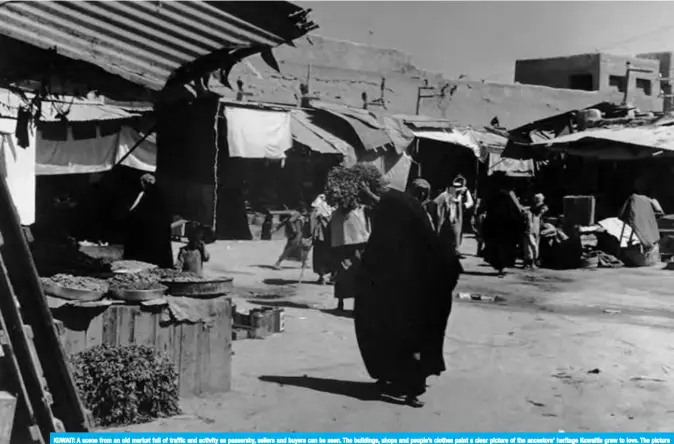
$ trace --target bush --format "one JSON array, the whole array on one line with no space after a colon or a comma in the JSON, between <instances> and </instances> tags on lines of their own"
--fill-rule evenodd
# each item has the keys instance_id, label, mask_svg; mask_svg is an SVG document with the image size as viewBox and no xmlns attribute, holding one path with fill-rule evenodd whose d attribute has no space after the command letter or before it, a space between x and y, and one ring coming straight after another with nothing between
<instances>
[{"instance_id":1,"label":"bush","mask_svg":"<svg viewBox=\"0 0 674 444\"><path fill-rule=\"evenodd\" d=\"M378 191L380 187L380 182L382 175L377 168L372 165L366 164L357 164L350 168L346 168L342 166L338 166L332 169L328 175L325 192L326 200L329 205L349 211L355 209L362 204L360 184L364 183L370 187L373 191Z\"/></svg>"},{"instance_id":2,"label":"bush","mask_svg":"<svg viewBox=\"0 0 674 444\"><path fill-rule=\"evenodd\" d=\"M161 353L151 347L134 345L122 346L101 345L71 356L74 373L74 380L84 404L92 413L97 425L104 426L116 426L144 422L158 418L180 414L179 401L178 376L172 363Z\"/></svg>"}]
</instances>

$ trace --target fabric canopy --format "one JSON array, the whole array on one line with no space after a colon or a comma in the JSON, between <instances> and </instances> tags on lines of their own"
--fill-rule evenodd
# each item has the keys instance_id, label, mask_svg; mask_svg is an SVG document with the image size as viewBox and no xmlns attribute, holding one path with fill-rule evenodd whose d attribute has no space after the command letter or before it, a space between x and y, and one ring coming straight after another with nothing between
<instances>
[{"instance_id":1,"label":"fabric canopy","mask_svg":"<svg viewBox=\"0 0 674 444\"><path fill-rule=\"evenodd\" d=\"M499 153L490 152L488 155L488 175L491 175L496 172L502 172L511 177L534 177L534 163L532 159L526 160L514 159L502 157Z\"/></svg>"},{"instance_id":2,"label":"fabric canopy","mask_svg":"<svg viewBox=\"0 0 674 444\"><path fill-rule=\"evenodd\" d=\"M405 191L413 158L406 154L398 154L391 151L386 154L382 154L372 161L364 162L375 166L387 180L390 187L400 191Z\"/></svg>"},{"instance_id":3,"label":"fabric canopy","mask_svg":"<svg viewBox=\"0 0 674 444\"><path fill-rule=\"evenodd\" d=\"M292 111L291 118L291 128L293 139L315 151L324 154L335 154L348 155L349 151L353 153L354 149L350 144L316 125L311 121L311 117L307 112L300 110Z\"/></svg>"},{"instance_id":4,"label":"fabric canopy","mask_svg":"<svg viewBox=\"0 0 674 444\"><path fill-rule=\"evenodd\" d=\"M73 138L72 127L68 127L68 140L62 141L45 139L41 131L38 130L36 144L37 151L36 160L36 173L40 175L87 174L109 171L123 158L142 136L138 131L131 127L123 126L120 132L106 136L101 136L100 128L96 126L96 138L77 140ZM146 138L121 164L142 171L154 172L156 168L156 157L157 153L156 144Z\"/></svg>"},{"instance_id":5,"label":"fabric canopy","mask_svg":"<svg viewBox=\"0 0 674 444\"><path fill-rule=\"evenodd\" d=\"M311 104L314 108L320 109L333 115L347 122L355 132L365 150L370 151L383 150L388 146L394 144L383 123L379 121L377 117L365 110L361 110L335 104L319 101L312 101Z\"/></svg>"},{"instance_id":6,"label":"fabric canopy","mask_svg":"<svg viewBox=\"0 0 674 444\"><path fill-rule=\"evenodd\" d=\"M472 150L476 157L480 159L480 146L469 133L463 133L456 131L449 132L441 131L413 131L414 135L419 138L433 140L446 143L458 145Z\"/></svg>"},{"instance_id":7,"label":"fabric canopy","mask_svg":"<svg viewBox=\"0 0 674 444\"><path fill-rule=\"evenodd\" d=\"M261 110L238 107L225 107L225 114L227 125L227 138L230 157L258 159L282 159L286 157L285 152L292 147L291 116L290 112Z\"/></svg>"},{"instance_id":8,"label":"fabric canopy","mask_svg":"<svg viewBox=\"0 0 674 444\"><path fill-rule=\"evenodd\" d=\"M19 217L20 223L25 226L32 225L35 221L36 182L35 175L35 160L36 154L35 129L32 125L29 129L29 147L19 147L14 134L16 129L16 119L0 118L0 172L5 180Z\"/></svg>"},{"instance_id":9,"label":"fabric canopy","mask_svg":"<svg viewBox=\"0 0 674 444\"><path fill-rule=\"evenodd\" d=\"M565 152L572 155L597 158L605 160L626 160L638 158L647 158L656 155L674 155L674 126L645 126L643 127L627 127L594 129L561 136L550 140L533 143L532 148L544 147L550 150Z\"/></svg>"}]
</instances>

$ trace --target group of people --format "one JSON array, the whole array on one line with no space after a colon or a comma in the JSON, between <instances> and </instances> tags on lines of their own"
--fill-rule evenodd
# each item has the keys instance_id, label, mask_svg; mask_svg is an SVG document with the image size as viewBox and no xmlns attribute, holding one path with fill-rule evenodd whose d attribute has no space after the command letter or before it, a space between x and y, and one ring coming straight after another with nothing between
<instances>
[{"instance_id":1,"label":"group of people","mask_svg":"<svg viewBox=\"0 0 674 444\"><path fill-rule=\"evenodd\" d=\"M475 205L463 177L459 176L436 199L431 199L431 185L424 179L416 179L406 192L390 189L383 179L378 186L361 184L361 205L351 210L331 208L322 194L313 203L311 209L297 212L283 222L277 229L285 229L287 243L275 266L279 268L284 260L294 259L306 264L310 252L313 248L313 268L322 283L334 283L338 310L344 310L344 299L354 298L353 314L358 345L367 370L383 395L401 397L411 406L420 407L419 396L425 392L427 377L441 373L446 369L443 356L444 336L452 306L452 295L463 269L460 262L464 212ZM169 216L151 175L145 175L141 181L142 189L131 210L130 235L125 249L126 257L168 267L175 266L183 270L199 273L208 256L198 228L190 230L189 243L179 252L177 265L172 263ZM516 246L525 240L528 261L532 264L536 256L536 227L544 211L544 205L540 195L530 210L524 211L514 193L499 188L478 205L479 233L485 259L501 273L514 262Z\"/></svg>"},{"instance_id":2,"label":"group of people","mask_svg":"<svg viewBox=\"0 0 674 444\"><path fill-rule=\"evenodd\" d=\"M474 216L474 227L478 243L477 255L481 257L497 271L498 276L503 277L506 273L506 269L514 267L518 256L522 256L525 268L534 269L539 265L541 229L544 217L548 210L544 196L539 193L532 195L528 206L523 206L516 194L501 181L499 175L495 175L493 184L487 192L486 198L480 201Z\"/></svg>"}]
</instances>

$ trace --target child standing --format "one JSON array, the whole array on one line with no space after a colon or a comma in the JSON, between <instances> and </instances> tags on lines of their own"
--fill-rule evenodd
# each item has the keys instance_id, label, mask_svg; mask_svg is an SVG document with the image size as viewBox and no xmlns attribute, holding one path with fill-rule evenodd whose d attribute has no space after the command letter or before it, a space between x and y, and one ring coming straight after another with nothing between
<instances>
[{"instance_id":1,"label":"child standing","mask_svg":"<svg viewBox=\"0 0 674 444\"><path fill-rule=\"evenodd\" d=\"M542 220L548 210L545 201L544 194L535 194L531 207L523 211L527 222L525 235L523 240L524 250L524 267L532 270L536 268L539 258L540 235Z\"/></svg>"},{"instance_id":2,"label":"child standing","mask_svg":"<svg viewBox=\"0 0 674 444\"><path fill-rule=\"evenodd\" d=\"M192 273L199 276L203 276L203 263L210 261L210 256L206 250L205 244L203 241L203 227L192 223L188 228L188 244L180 249L175 267L179 271Z\"/></svg>"}]
</instances>

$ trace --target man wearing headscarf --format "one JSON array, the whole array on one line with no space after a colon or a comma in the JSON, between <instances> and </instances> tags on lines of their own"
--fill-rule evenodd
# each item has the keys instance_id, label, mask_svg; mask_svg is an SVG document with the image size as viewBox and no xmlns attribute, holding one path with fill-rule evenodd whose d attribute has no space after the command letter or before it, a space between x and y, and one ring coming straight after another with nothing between
<instances>
[{"instance_id":1,"label":"man wearing headscarf","mask_svg":"<svg viewBox=\"0 0 674 444\"><path fill-rule=\"evenodd\" d=\"M330 276L330 281L333 281L335 269L333 254L331 243L330 222L334 209L328 205L324 194L320 194L312 204L311 222L313 242L313 270L319 277L318 284L324 284L326 275Z\"/></svg>"},{"instance_id":2,"label":"man wearing headscarf","mask_svg":"<svg viewBox=\"0 0 674 444\"><path fill-rule=\"evenodd\" d=\"M447 245L447 247L453 249L455 254L460 258L462 257L460 250L462 239L463 229L464 211L473 207L474 203L472 196L466 185L466 180L463 176L459 175L445 191L438 196L435 200L437 208L437 221L436 230Z\"/></svg>"},{"instance_id":3,"label":"man wearing headscarf","mask_svg":"<svg viewBox=\"0 0 674 444\"><path fill-rule=\"evenodd\" d=\"M355 329L359 348L369 375L376 380L383 393L393 396L403 396L409 406L418 407L423 405L417 398L426 391L427 376L440 374L446 369L443 354L445 331L452 306L452 294L461 272L461 265L453 252L444 248L434 231L418 197L392 189L382 192L367 192L374 204L372 216L372 231L356 276L356 292L354 310ZM412 187L415 192L425 189L425 185L421 187Z\"/></svg>"},{"instance_id":4,"label":"man wearing headscarf","mask_svg":"<svg viewBox=\"0 0 674 444\"><path fill-rule=\"evenodd\" d=\"M435 230L436 223L437 207L434 201L430 199L431 187L430 183L424 179L418 178L413 181L408 191L413 196L419 200L427 214L429 220L434 230Z\"/></svg>"}]
</instances>

